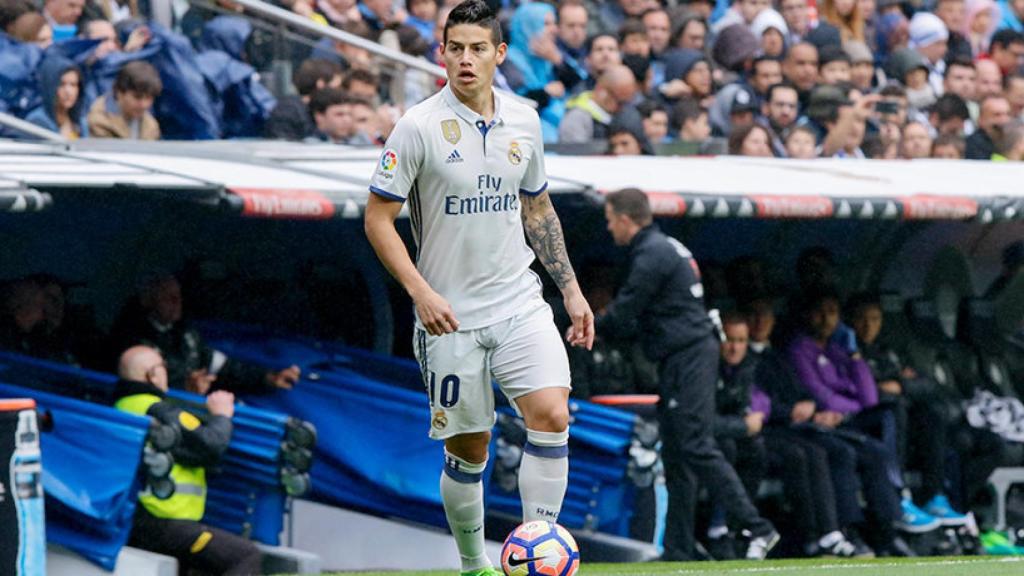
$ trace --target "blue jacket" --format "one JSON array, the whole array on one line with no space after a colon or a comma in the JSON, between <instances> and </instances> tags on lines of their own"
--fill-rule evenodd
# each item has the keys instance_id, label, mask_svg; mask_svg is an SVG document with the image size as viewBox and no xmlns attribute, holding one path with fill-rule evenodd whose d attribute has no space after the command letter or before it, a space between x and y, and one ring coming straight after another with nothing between
<instances>
[{"instance_id":1,"label":"blue jacket","mask_svg":"<svg viewBox=\"0 0 1024 576\"><path fill-rule=\"evenodd\" d=\"M34 73L42 58L43 51L33 44L21 43L0 31L0 111L7 112L19 117L24 117L28 112L41 104Z\"/></svg>"},{"instance_id":2,"label":"blue jacket","mask_svg":"<svg viewBox=\"0 0 1024 576\"><path fill-rule=\"evenodd\" d=\"M56 132L60 131L54 114L57 92L63 75L70 70L78 70L76 65L57 51L48 51L37 71L39 93L42 103L28 114L26 120L40 126ZM85 121L84 92L84 79L80 73L79 97L74 106L69 112L69 116L79 132L80 137L87 137L87 125Z\"/></svg>"}]
</instances>

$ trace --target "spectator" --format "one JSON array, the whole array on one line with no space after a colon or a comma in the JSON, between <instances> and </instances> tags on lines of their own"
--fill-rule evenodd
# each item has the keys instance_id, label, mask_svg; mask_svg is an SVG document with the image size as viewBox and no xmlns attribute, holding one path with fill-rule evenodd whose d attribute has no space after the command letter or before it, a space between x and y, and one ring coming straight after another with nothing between
<instances>
[{"instance_id":1,"label":"spectator","mask_svg":"<svg viewBox=\"0 0 1024 576\"><path fill-rule=\"evenodd\" d=\"M961 98L965 104L969 102L974 102L976 94L976 72L974 63L968 60L952 60L947 65L943 85L943 97L952 94Z\"/></svg>"},{"instance_id":2,"label":"spectator","mask_svg":"<svg viewBox=\"0 0 1024 576\"><path fill-rule=\"evenodd\" d=\"M991 38L1001 20L1001 13L997 4L992 0L967 0L966 11L961 32L967 41L971 49L971 57L977 57L988 53Z\"/></svg>"},{"instance_id":3,"label":"spectator","mask_svg":"<svg viewBox=\"0 0 1024 576\"><path fill-rule=\"evenodd\" d=\"M164 360L156 349L144 346L134 346L119 356L117 372L119 379L115 389L115 408L140 416L148 416L163 424L181 429L181 440L171 451L174 463L169 476L177 490L168 498L162 500L147 490L140 493L129 544L153 552L174 556L185 570L197 570L217 574L258 574L261 570L262 556L257 546L247 539L200 522L204 516L207 492L206 469L216 465L226 450L232 434L232 418L234 414L234 397L230 392L218 391L206 398L206 414L194 414L183 409L178 403L167 401L168 375Z\"/></svg>"},{"instance_id":4,"label":"spectator","mask_svg":"<svg viewBox=\"0 0 1024 576\"><path fill-rule=\"evenodd\" d=\"M403 9L396 10L394 3L390 0L360 0L357 6L363 20L375 34L379 34L380 32L396 25L401 24L405 21L407 14Z\"/></svg>"},{"instance_id":5,"label":"spectator","mask_svg":"<svg viewBox=\"0 0 1024 576\"><path fill-rule=\"evenodd\" d=\"M94 102L88 113L88 132L91 137L148 140L159 140L161 134L159 124L150 112L156 97L160 95L163 88L159 74L153 66L143 61L133 61L124 65L118 74L111 92L102 96Z\"/></svg>"},{"instance_id":6,"label":"spectator","mask_svg":"<svg viewBox=\"0 0 1024 576\"><path fill-rule=\"evenodd\" d=\"M738 130L746 128L754 124L759 108L757 102L757 98L752 91L744 87L740 87L735 93L729 111L729 135Z\"/></svg>"},{"instance_id":7,"label":"spectator","mask_svg":"<svg viewBox=\"0 0 1024 576\"><path fill-rule=\"evenodd\" d=\"M332 88L325 88L314 93L309 105L316 129L313 135L307 138L307 142L318 142L348 145L370 145L372 141L357 134L352 116L351 109L354 98L346 95L343 90Z\"/></svg>"},{"instance_id":8,"label":"spectator","mask_svg":"<svg viewBox=\"0 0 1024 576\"><path fill-rule=\"evenodd\" d=\"M85 0L44 0L42 13L53 31L53 41L60 41L75 37L77 33L77 23L83 12Z\"/></svg>"},{"instance_id":9,"label":"spectator","mask_svg":"<svg viewBox=\"0 0 1024 576\"><path fill-rule=\"evenodd\" d=\"M83 11L90 19L100 19L116 24L132 18L141 18L141 14L137 0L93 0L87 1Z\"/></svg>"},{"instance_id":10,"label":"spectator","mask_svg":"<svg viewBox=\"0 0 1024 576\"><path fill-rule=\"evenodd\" d=\"M908 101L912 107L918 110L923 110L932 105L937 99L936 91L929 82L930 68L924 57L914 50L908 48L896 50L889 58L886 68L887 75L892 79L897 80L905 87Z\"/></svg>"},{"instance_id":11,"label":"spectator","mask_svg":"<svg viewBox=\"0 0 1024 576\"><path fill-rule=\"evenodd\" d=\"M622 60L617 37L610 34L599 34L588 39L587 44L585 63L587 78L585 84L587 88L592 90L596 87L597 81L606 71L615 66L622 64Z\"/></svg>"},{"instance_id":12,"label":"spectator","mask_svg":"<svg viewBox=\"0 0 1024 576\"><path fill-rule=\"evenodd\" d=\"M98 61L110 54L121 52L135 52L146 46L153 36L148 26L142 25L135 27L130 33L126 43L122 46L115 28L109 21L100 19L87 20L82 26L82 35L88 39L101 41L93 53L93 58Z\"/></svg>"},{"instance_id":13,"label":"spectator","mask_svg":"<svg viewBox=\"0 0 1024 576\"><path fill-rule=\"evenodd\" d=\"M690 14L683 18L675 25L670 44L673 48L677 48L697 50L703 52L706 48L706 43L708 31L708 27L706 21L696 14Z\"/></svg>"},{"instance_id":14,"label":"spectator","mask_svg":"<svg viewBox=\"0 0 1024 576\"><path fill-rule=\"evenodd\" d=\"M928 128L923 124L918 122L910 122L903 129L902 137L900 143L900 157L906 159L928 158L931 154L932 140L929 134Z\"/></svg>"},{"instance_id":15,"label":"spectator","mask_svg":"<svg viewBox=\"0 0 1024 576\"><path fill-rule=\"evenodd\" d=\"M646 61L651 57L651 46L643 23L637 19L631 19L624 22L618 32L618 38L624 61L626 56L635 56Z\"/></svg>"},{"instance_id":16,"label":"spectator","mask_svg":"<svg viewBox=\"0 0 1024 576\"><path fill-rule=\"evenodd\" d=\"M914 50L923 57L928 73L927 81L936 97L942 94L943 74L945 70L945 60L948 50L949 33L944 22L935 15L927 12L919 12L910 20L909 31L909 48Z\"/></svg>"},{"instance_id":17,"label":"spectator","mask_svg":"<svg viewBox=\"0 0 1024 576\"><path fill-rule=\"evenodd\" d=\"M714 98L711 70L708 60L702 53L693 50L681 49L673 49L664 55L665 65L665 82L658 89L662 98L670 105L683 96L690 96L696 99L706 106L710 105Z\"/></svg>"},{"instance_id":18,"label":"spectator","mask_svg":"<svg viewBox=\"0 0 1024 576\"><path fill-rule=\"evenodd\" d=\"M965 126L969 118L968 107L961 97L953 93L947 93L942 96L931 109L929 113L929 122L938 135L950 135L962 137L965 132Z\"/></svg>"},{"instance_id":19,"label":"spectator","mask_svg":"<svg viewBox=\"0 0 1024 576\"><path fill-rule=\"evenodd\" d=\"M864 30L865 24L864 17L861 12L860 5L857 0L823 0L820 12L821 19L839 29L842 43L852 40L864 42L866 38Z\"/></svg>"},{"instance_id":20,"label":"spectator","mask_svg":"<svg viewBox=\"0 0 1024 576\"><path fill-rule=\"evenodd\" d=\"M563 55L573 59L579 63L583 62L587 54L587 29L589 21L589 15L582 0L563 0L558 7L558 33L557 44Z\"/></svg>"},{"instance_id":21,"label":"spectator","mask_svg":"<svg viewBox=\"0 0 1024 576\"><path fill-rule=\"evenodd\" d=\"M752 66L752 73L749 80L749 85L756 96L756 104L759 106L768 100L768 94L770 87L783 81L782 64L779 59L767 56L761 56L754 60Z\"/></svg>"},{"instance_id":22,"label":"spectator","mask_svg":"<svg viewBox=\"0 0 1024 576\"><path fill-rule=\"evenodd\" d=\"M357 98L351 98L349 108L354 134L352 141L361 143L368 142L372 145L383 146L385 139L380 124L380 118L370 101Z\"/></svg>"},{"instance_id":23,"label":"spectator","mask_svg":"<svg viewBox=\"0 0 1024 576\"><path fill-rule=\"evenodd\" d=\"M989 96L999 96L1002 92L1003 76L997 64L991 60L978 60L975 64L976 73L975 94L975 100L980 103L984 99Z\"/></svg>"},{"instance_id":24,"label":"spectator","mask_svg":"<svg viewBox=\"0 0 1024 576\"><path fill-rule=\"evenodd\" d=\"M797 121L799 104L797 91L792 85L779 83L769 87L767 102L762 105L762 111L771 135L772 147L776 156L787 157L785 142L787 135ZM811 147L813 153L814 139L812 132Z\"/></svg>"},{"instance_id":25,"label":"spectator","mask_svg":"<svg viewBox=\"0 0 1024 576\"><path fill-rule=\"evenodd\" d=\"M43 295L43 321L38 333L36 356L63 363L99 369L104 369L101 347L103 340L92 318L80 313L76 313L67 303L67 290L74 286L50 274L41 273L30 276L26 279L36 284Z\"/></svg>"},{"instance_id":26,"label":"spectator","mask_svg":"<svg viewBox=\"0 0 1024 576\"><path fill-rule=\"evenodd\" d=\"M783 63L783 76L797 89L802 107L807 105L812 88L816 85L818 78L818 50L810 43L801 43L791 47Z\"/></svg>"},{"instance_id":27,"label":"spectator","mask_svg":"<svg viewBox=\"0 0 1024 576\"><path fill-rule=\"evenodd\" d=\"M1005 88L1004 93L1010 105L1010 116L1014 119L1024 119L1024 76L1015 74L1006 77L1004 84Z\"/></svg>"},{"instance_id":28,"label":"spectator","mask_svg":"<svg viewBox=\"0 0 1024 576\"><path fill-rule=\"evenodd\" d=\"M674 131L678 139L683 142L692 142L705 144L711 136L711 130L708 118L708 112L693 98L686 97L679 100L673 109L672 122Z\"/></svg>"},{"instance_id":29,"label":"spectator","mask_svg":"<svg viewBox=\"0 0 1024 576\"><path fill-rule=\"evenodd\" d=\"M811 95L808 107L808 117L827 130L822 146L822 156L841 158L865 158L864 154L860 147L865 135L865 123L879 97L875 95L861 97L855 101L850 99L841 89L831 86L819 86Z\"/></svg>"},{"instance_id":30,"label":"spectator","mask_svg":"<svg viewBox=\"0 0 1024 576\"><path fill-rule=\"evenodd\" d=\"M851 59L847 53L838 46L825 46L819 53L819 80L821 84L835 85L841 83L849 83L851 80Z\"/></svg>"},{"instance_id":31,"label":"spectator","mask_svg":"<svg viewBox=\"0 0 1024 576\"><path fill-rule=\"evenodd\" d=\"M785 136L785 156L794 159L812 159L817 157L816 149L815 136L814 132L810 129L804 126L796 126Z\"/></svg>"},{"instance_id":32,"label":"spectator","mask_svg":"<svg viewBox=\"0 0 1024 576\"><path fill-rule=\"evenodd\" d=\"M609 129L608 144L608 154L614 156L623 156L654 155L649 145L639 129L623 124L613 123Z\"/></svg>"},{"instance_id":33,"label":"spectator","mask_svg":"<svg viewBox=\"0 0 1024 576\"><path fill-rule=\"evenodd\" d=\"M379 101L380 81L379 77L375 74L367 70L358 68L350 70L344 74L341 84L341 90L348 96L366 100L376 105Z\"/></svg>"},{"instance_id":34,"label":"spectator","mask_svg":"<svg viewBox=\"0 0 1024 576\"><path fill-rule=\"evenodd\" d=\"M712 32L719 33L729 26L740 24L749 28L759 14L765 10L770 9L772 3L767 0L736 0L728 11L726 11L725 15L712 25Z\"/></svg>"},{"instance_id":35,"label":"spectator","mask_svg":"<svg viewBox=\"0 0 1024 576\"><path fill-rule=\"evenodd\" d=\"M810 42L811 34L817 30L817 35L836 37L840 36L839 30L834 26L823 19L819 19L815 24L809 16L810 9L807 0L780 0L778 8L786 23L789 33L787 40L787 46L793 46L802 42Z\"/></svg>"},{"instance_id":36,"label":"spectator","mask_svg":"<svg viewBox=\"0 0 1024 576\"><path fill-rule=\"evenodd\" d=\"M874 57L869 47L865 43L857 41L850 41L843 44L843 48L850 59L850 76L849 81L859 90L863 93L871 92L875 79Z\"/></svg>"},{"instance_id":37,"label":"spectator","mask_svg":"<svg viewBox=\"0 0 1024 576\"><path fill-rule=\"evenodd\" d=\"M53 29L41 13L33 11L23 13L6 26L5 31L14 39L26 43L35 44L45 51L53 42Z\"/></svg>"},{"instance_id":38,"label":"spectator","mask_svg":"<svg viewBox=\"0 0 1024 576\"><path fill-rule=\"evenodd\" d=\"M1010 74L1019 73L1024 62L1024 32L1003 29L996 32L991 39L989 59L997 64L1002 75L1005 76Z\"/></svg>"},{"instance_id":39,"label":"spectator","mask_svg":"<svg viewBox=\"0 0 1024 576\"><path fill-rule=\"evenodd\" d=\"M773 9L769 8L760 12L751 24L750 28L761 47L760 53L765 56L773 58L780 58L784 55L787 44L788 28L782 16Z\"/></svg>"},{"instance_id":40,"label":"spectator","mask_svg":"<svg viewBox=\"0 0 1024 576\"><path fill-rule=\"evenodd\" d=\"M657 58L669 48L671 37L671 24L668 12L660 8L654 8L644 12L641 17L641 21L645 29L650 46L652 57Z\"/></svg>"},{"instance_id":41,"label":"spectator","mask_svg":"<svg viewBox=\"0 0 1024 576\"><path fill-rule=\"evenodd\" d=\"M999 162L1012 161L1019 161L1024 160L1024 124L1019 120L1010 120L1002 125L998 131L998 136L993 139L994 143L993 154L990 160Z\"/></svg>"},{"instance_id":42,"label":"spectator","mask_svg":"<svg viewBox=\"0 0 1024 576\"><path fill-rule=\"evenodd\" d=\"M299 380L300 370L296 365L277 371L271 371L237 361L206 345L200 334L184 317L180 284L175 277L165 274L157 274L145 280L140 288L137 300L130 302L122 311L111 330L111 340L116 351L122 351L139 344L153 347L161 353L166 363L170 387L205 395L212 390L222 389L240 393L257 393L290 388Z\"/></svg>"},{"instance_id":43,"label":"spectator","mask_svg":"<svg viewBox=\"0 0 1024 576\"><path fill-rule=\"evenodd\" d=\"M937 159L960 160L964 159L965 153L965 142L962 136L947 133L938 135L933 142L932 146L931 157Z\"/></svg>"},{"instance_id":44,"label":"spectator","mask_svg":"<svg viewBox=\"0 0 1024 576\"><path fill-rule=\"evenodd\" d=\"M501 69L513 90L536 101L546 143L556 141L560 124L566 109L566 86L578 83L584 74L573 61L564 59L556 43L557 31L554 8L547 4L531 3L517 7L510 24L511 31L507 58Z\"/></svg>"},{"instance_id":45,"label":"spectator","mask_svg":"<svg viewBox=\"0 0 1024 576\"><path fill-rule=\"evenodd\" d=\"M700 17L704 22L708 22L712 17L712 13L715 7L713 0L680 0L677 5L679 9L684 10ZM673 21L678 20L674 16Z\"/></svg>"},{"instance_id":46,"label":"spectator","mask_svg":"<svg viewBox=\"0 0 1024 576\"><path fill-rule=\"evenodd\" d=\"M878 21L876 32L874 51L878 62L885 62L891 54L900 49L909 47L909 19L898 9L894 12L882 14Z\"/></svg>"},{"instance_id":47,"label":"spectator","mask_svg":"<svg viewBox=\"0 0 1024 576\"><path fill-rule=\"evenodd\" d=\"M658 144L664 142L668 136L669 126L669 118L667 109L661 104L653 100L648 99L641 103L637 108L641 118L644 136L650 144Z\"/></svg>"},{"instance_id":48,"label":"spectator","mask_svg":"<svg viewBox=\"0 0 1024 576\"><path fill-rule=\"evenodd\" d=\"M408 26L416 30L424 41L429 43L433 41L433 34L437 19L438 5L436 0L406 0L406 8L408 15L403 23L404 26ZM346 3L350 3L350 0L345 0Z\"/></svg>"},{"instance_id":49,"label":"spectator","mask_svg":"<svg viewBox=\"0 0 1024 576\"><path fill-rule=\"evenodd\" d=\"M977 130L966 139L966 158L974 160L986 160L991 159L994 152L994 141L1000 134L1000 128L1011 120L1009 103L1004 96L992 95L981 99Z\"/></svg>"},{"instance_id":50,"label":"spectator","mask_svg":"<svg viewBox=\"0 0 1024 576\"><path fill-rule=\"evenodd\" d=\"M267 138L299 141L313 135L316 127L310 112L309 105L312 94L325 88L340 88L342 81L342 71L339 65L332 61L317 59L307 59L296 69L292 79L298 94L294 96L286 96L278 100L277 105L266 122L264 130Z\"/></svg>"},{"instance_id":51,"label":"spectator","mask_svg":"<svg viewBox=\"0 0 1024 576\"><path fill-rule=\"evenodd\" d=\"M71 61L58 54L52 54L43 60L37 71L39 82L39 92L42 99L42 105L31 112L25 119L30 122L59 134L65 138L72 140L87 136L87 125L85 121L82 93L83 83L81 70Z\"/></svg>"},{"instance_id":52,"label":"spectator","mask_svg":"<svg viewBox=\"0 0 1024 576\"><path fill-rule=\"evenodd\" d=\"M973 59L973 52L970 43L962 33L965 23L966 11L965 0L937 0L934 10L935 15L944 23L948 32L948 50L945 59L949 61L955 59Z\"/></svg>"},{"instance_id":53,"label":"spectator","mask_svg":"<svg viewBox=\"0 0 1024 576\"><path fill-rule=\"evenodd\" d=\"M752 124L733 131L729 138L728 150L730 155L735 155L757 157L772 157L773 153L771 147L771 138L767 129L760 125L756 124Z\"/></svg>"},{"instance_id":54,"label":"spectator","mask_svg":"<svg viewBox=\"0 0 1024 576\"><path fill-rule=\"evenodd\" d=\"M738 24L727 27L718 34L711 49L711 54L714 61L723 68L725 72L740 75L747 73L751 68L754 59L758 53L760 43L747 26ZM723 82L731 82L733 78L725 78Z\"/></svg>"},{"instance_id":55,"label":"spectator","mask_svg":"<svg viewBox=\"0 0 1024 576\"><path fill-rule=\"evenodd\" d=\"M601 76L595 89L581 94L569 102L568 109L559 128L559 143L585 143L597 139L605 139L608 135L607 131L616 113L635 98L637 91L637 85L633 74L627 67L620 64L610 68Z\"/></svg>"},{"instance_id":56,"label":"spectator","mask_svg":"<svg viewBox=\"0 0 1024 576\"><path fill-rule=\"evenodd\" d=\"M746 558L762 560L781 537L770 522L762 518L751 502L734 470L724 458L714 441L711 426L714 416L714 399L719 351L719 343L703 303L703 289L697 265L689 251L676 241L665 236L653 225L649 201L639 189L625 189L606 196L605 215L615 244L631 247L630 274L614 300L595 323L599 335L640 339L646 356L659 364L659 388L662 392L659 416L669 503L664 542L666 560L693 558L693 475L710 490L713 501L721 503L741 528L749 530L751 537Z\"/></svg>"}]
</instances>

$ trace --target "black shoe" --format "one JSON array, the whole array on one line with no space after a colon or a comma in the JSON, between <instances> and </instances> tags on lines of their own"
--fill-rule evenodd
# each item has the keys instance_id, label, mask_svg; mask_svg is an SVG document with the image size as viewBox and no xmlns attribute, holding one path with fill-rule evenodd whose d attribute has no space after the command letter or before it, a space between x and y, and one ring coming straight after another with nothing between
<instances>
[{"instance_id":1,"label":"black shoe","mask_svg":"<svg viewBox=\"0 0 1024 576\"><path fill-rule=\"evenodd\" d=\"M877 556L882 557L914 557L918 556L916 552L902 538L897 536L890 542L882 546L876 550Z\"/></svg>"},{"instance_id":2,"label":"black shoe","mask_svg":"<svg viewBox=\"0 0 1024 576\"><path fill-rule=\"evenodd\" d=\"M731 534L726 534L717 538L709 538L707 541L707 551L713 559L721 561L724 560L733 560L737 559L735 540Z\"/></svg>"}]
</instances>

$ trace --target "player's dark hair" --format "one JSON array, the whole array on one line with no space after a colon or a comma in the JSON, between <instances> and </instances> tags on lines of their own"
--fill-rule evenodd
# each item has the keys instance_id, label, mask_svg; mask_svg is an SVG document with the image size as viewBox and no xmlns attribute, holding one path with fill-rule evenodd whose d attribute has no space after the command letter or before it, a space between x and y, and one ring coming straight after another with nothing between
<instances>
[{"instance_id":1,"label":"player's dark hair","mask_svg":"<svg viewBox=\"0 0 1024 576\"><path fill-rule=\"evenodd\" d=\"M482 0L465 0L453 8L449 14L444 27L443 36L444 42L447 43L449 27L467 24L479 26L491 31L492 42L496 47L503 42L501 27L492 8Z\"/></svg>"},{"instance_id":2,"label":"player's dark hair","mask_svg":"<svg viewBox=\"0 0 1024 576\"><path fill-rule=\"evenodd\" d=\"M607 195L605 200L616 214L628 216L634 223L640 226L645 226L651 223L652 219L652 214L649 201L646 195L638 188L625 188L611 193Z\"/></svg>"}]
</instances>

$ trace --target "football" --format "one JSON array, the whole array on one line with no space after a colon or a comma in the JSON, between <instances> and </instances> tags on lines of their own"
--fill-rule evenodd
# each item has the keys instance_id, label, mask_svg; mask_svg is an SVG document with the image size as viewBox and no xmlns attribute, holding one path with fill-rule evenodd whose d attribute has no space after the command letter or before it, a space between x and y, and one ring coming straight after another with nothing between
<instances>
[{"instance_id":1,"label":"football","mask_svg":"<svg viewBox=\"0 0 1024 576\"><path fill-rule=\"evenodd\" d=\"M512 531L505 540L501 553L501 563L504 573L508 576L573 576L579 567L580 557L577 545L574 539L566 529L556 523L545 521L535 521L522 524Z\"/></svg>"}]
</instances>

